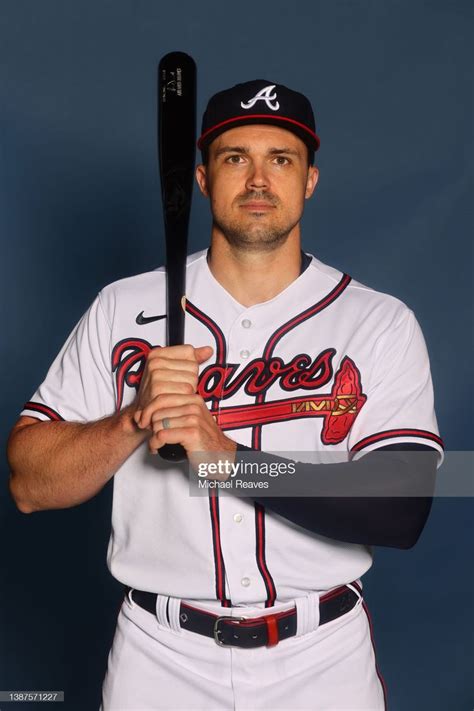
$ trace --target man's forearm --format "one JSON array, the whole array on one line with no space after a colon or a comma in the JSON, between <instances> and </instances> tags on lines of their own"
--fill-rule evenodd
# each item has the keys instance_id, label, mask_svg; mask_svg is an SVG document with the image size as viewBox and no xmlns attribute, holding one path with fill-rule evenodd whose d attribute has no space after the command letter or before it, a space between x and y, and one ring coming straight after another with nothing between
<instances>
[{"instance_id":1,"label":"man's forearm","mask_svg":"<svg viewBox=\"0 0 474 711\"><path fill-rule=\"evenodd\" d=\"M56 422L39 422L18 427L12 431L8 445L8 458L11 472L9 485L12 496L18 508L25 514L40 510L72 507L86 501L96 495L135 449L151 434L137 429L132 420L133 408L129 407L114 415L92 423Z\"/></svg>"},{"instance_id":2,"label":"man's forearm","mask_svg":"<svg viewBox=\"0 0 474 711\"><path fill-rule=\"evenodd\" d=\"M410 548L417 542L430 513L436 478L437 452L428 446L411 443L386 445L375 452L369 452L358 461L318 464L294 462L295 472L289 480L289 486L283 482L283 488L278 489L279 479L273 481L272 487L277 496L263 496L253 497L256 503L316 534L348 543L394 547L403 549ZM249 461L275 463L292 461L264 452L257 451L239 444L236 457L246 455ZM299 496L291 497L291 485L300 487ZM258 474L245 477L258 481Z\"/></svg>"}]
</instances>

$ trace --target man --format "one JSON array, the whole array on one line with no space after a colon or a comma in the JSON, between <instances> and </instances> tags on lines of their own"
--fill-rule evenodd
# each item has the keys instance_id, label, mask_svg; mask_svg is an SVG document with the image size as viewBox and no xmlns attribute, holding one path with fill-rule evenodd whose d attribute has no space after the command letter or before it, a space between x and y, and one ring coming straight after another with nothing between
<instances>
[{"instance_id":1,"label":"man","mask_svg":"<svg viewBox=\"0 0 474 711\"><path fill-rule=\"evenodd\" d=\"M103 689L102 709L240 709L385 709L385 690L376 665L367 610L362 598L360 577L370 568L372 544L408 548L417 541L430 510L429 490L442 444L437 429L428 359L421 331L411 311L397 299L374 291L301 251L300 224L304 203L315 191L319 172L312 162L319 144L310 103L301 93L258 79L221 92L209 100L198 145L204 157L195 174L201 191L209 199L213 219L210 250L190 256L187 267L186 346L164 347L165 274L163 269L116 282L102 291L72 333L12 432L9 448L11 493L22 512L72 506L92 498L114 475L114 495L108 565L113 575L126 586ZM293 464L297 479L310 484L309 496L226 496L211 488L205 496L190 496L187 469L154 456L164 444L181 443L187 452L193 482L202 465L233 464L245 456L270 465ZM298 463L276 452L312 452L339 455L339 463ZM225 485L232 479L224 467L214 480ZM426 483L421 495L413 496L413 481Z\"/></svg>"}]
</instances>

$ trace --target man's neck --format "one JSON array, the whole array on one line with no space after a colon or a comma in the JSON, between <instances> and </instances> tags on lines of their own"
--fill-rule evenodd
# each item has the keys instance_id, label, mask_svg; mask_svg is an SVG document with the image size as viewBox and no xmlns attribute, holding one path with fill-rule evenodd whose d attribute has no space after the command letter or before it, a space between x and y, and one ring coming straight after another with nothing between
<instances>
[{"instance_id":1,"label":"man's neck","mask_svg":"<svg viewBox=\"0 0 474 711\"><path fill-rule=\"evenodd\" d=\"M237 250L229 245L225 238L213 239L208 255L209 268L217 281L241 304L247 307L270 300L276 296L291 284L299 276L301 268L301 251L299 235L294 235L275 250L269 251L253 252Z\"/></svg>"}]
</instances>

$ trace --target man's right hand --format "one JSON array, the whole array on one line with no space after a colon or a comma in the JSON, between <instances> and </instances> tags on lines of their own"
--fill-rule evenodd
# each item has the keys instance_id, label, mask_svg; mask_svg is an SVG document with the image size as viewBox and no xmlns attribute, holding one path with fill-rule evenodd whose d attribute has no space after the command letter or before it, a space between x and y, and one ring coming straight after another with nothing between
<instances>
[{"instance_id":1,"label":"man's right hand","mask_svg":"<svg viewBox=\"0 0 474 711\"><path fill-rule=\"evenodd\" d=\"M199 366L211 357L213 350L210 346L195 347L187 345L153 348L148 355L136 400L133 418L138 427L152 430L152 417L154 412L160 409L161 405L160 400L160 395L189 395L197 393Z\"/></svg>"}]
</instances>

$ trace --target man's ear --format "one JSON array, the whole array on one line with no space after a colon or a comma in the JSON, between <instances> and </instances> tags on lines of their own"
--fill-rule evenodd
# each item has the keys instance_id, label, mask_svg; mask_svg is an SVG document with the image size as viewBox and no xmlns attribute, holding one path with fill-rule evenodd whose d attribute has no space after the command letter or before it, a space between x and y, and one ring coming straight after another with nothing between
<instances>
[{"instance_id":1,"label":"man's ear","mask_svg":"<svg viewBox=\"0 0 474 711\"><path fill-rule=\"evenodd\" d=\"M208 185L207 178L207 170L205 165L199 164L196 168L195 174L197 182L201 192L205 197L209 197Z\"/></svg>"},{"instance_id":2,"label":"man's ear","mask_svg":"<svg viewBox=\"0 0 474 711\"><path fill-rule=\"evenodd\" d=\"M305 194L305 198L308 199L311 197L316 187L319 177L319 169L315 166L309 166Z\"/></svg>"}]
</instances>

